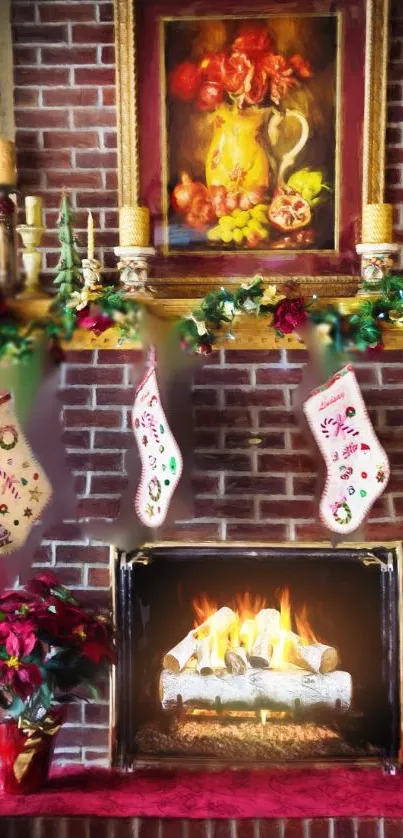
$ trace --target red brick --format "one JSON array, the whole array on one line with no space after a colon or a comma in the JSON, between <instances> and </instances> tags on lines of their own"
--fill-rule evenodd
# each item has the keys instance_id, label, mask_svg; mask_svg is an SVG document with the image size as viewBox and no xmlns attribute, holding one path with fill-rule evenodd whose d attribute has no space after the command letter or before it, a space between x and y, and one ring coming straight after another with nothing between
<instances>
[{"instance_id":1,"label":"red brick","mask_svg":"<svg viewBox=\"0 0 403 838\"><path fill-rule=\"evenodd\" d=\"M202 407L211 406L217 406L218 402L218 389L209 389L205 388L199 389L194 389L192 392L192 402L193 406L198 406Z\"/></svg>"},{"instance_id":2,"label":"red brick","mask_svg":"<svg viewBox=\"0 0 403 838\"><path fill-rule=\"evenodd\" d=\"M236 829L236 838L255 838L256 834L255 831L255 821L251 819L241 819L237 820ZM280 838L280 836L277 837Z\"/></svg>"},{"instance_id":3,"label":"red brick","mask_svg":"<svg viewBox=\"0 0 403 838\"><path fill-rule=\"evenodd\" d=\"M11 13L12 23L21 23L26 24L35 22L35 6L31 3L27 3L16 5L14 2L11 6Z\"/></svg>"},{"instance_id":4,"label":"red brick","mask_svg":"<svg viewBox=\"0 0 403 838\"><path fill-rule=\"evenodd\" d=\"M97 385L119 384L123 383L123 367L118 366L114 367L96 365L98 366L73 366L66 369L66 376L65 380L67 385Z\"/></svg>"},{"instance_id":5,"label":"red brick","mask_svg":"<svg viewBox=\"0 0 403 838\"><path fill-rule=\"evenodd\" d=\"M71 89L57 88L43 91L43 103L45 107L52 106L62 107L65 106L93 106L97 105L98 97L98 91L93 88L86 88L81 88Z\"/></svg>"},{"instance_id":6,"label":"red brick","mask_svg":"<svg viewBox=\"0 0 403 838\"><path fill-rule=\"evenodd\" d=\"M107 110L106 109L86 108L88 109L78 110L73 113L73 120L75 128L110 127L116 126L116 115L115 111L111 109Z\"/></svg>"},{"instance_id":7,"label":"red brick","mask_svg":"<svg viewBox=\"0 0 403 838\"><path fill-rule=\"evenodd\" d=\"M209 475L205 475L192 475L192 487L194 494L206 494L215 496L218 495L219 488L219 484L218 477Z\"/></svg>"},{"instance_id":8,"label":"red brick","mask_svg":"<svg viewBox=\"0 0 403 838\"><path fill-rule=\"evenodd\" d=\"M39 57L39 53L37 47L26 47L18 46L14 45L13 50L13 54L14 66L23 66L34 65L38 63Z\"/></svg>"},{"instance_id":9,"label":"red brick","mask_svg":"<svg viewBox=\"0 0 403 838\"><path fill-rule=\"evenodd\" d=\"M34 560L36 564L44 565L49 564L52 560L52 550L50 545L43 545L37 549L34 554Z\"/></svg>"},{"instance_id":10,"label":"red brick","mask_svg":"<svg viewBox=\"0 0 403 838\"><path fill-rule=\"evenodd\" d=\"M268 389L263 388L259 389L255 389L243 390L233 389L225 391L225 402L227 406L280 406L284 405L284 391L279 389Z\"/></svg>"},{"instance_id":11,"label":"red brick","mask_svg":"<svg viewBox=\"0 0 403 838\"><path fill-rule=\"evenodd\" d=\"M84 564L97 563L103 563L107 564L109 561L109 548L100 546L99 547L70 544L68 545L56 545L56 564L73 563L73 564L80 563Z\"/></svg>"},{"instance_id":12,"label":"red brick","mask_svg":"<svg viewBox=\"0 0 403 838\"><path fill-rule=\"evenodd\" d=\"M40 186L42 182L41 172L32 170L22 170L19 174L19 188L28 193L33 189L37 190Z\"/></svg>"},{"instance_id":13,"label":"red brick","mask_svg":"<svg viewBox=\"0 0 403 838\"><path fill-rule=\"evenodd\" d=\"M260 428L277 426L281 426L283 428L291 427L292 428L296 426L296 418L294 412L283 410L272 409L268 410L261 410L258 414L258 424Z\"/></svg>"},{"instance_id":14,"label":"red brick","mask_svg":"<svg viewBox=\"0 0 403 838\"><path fill-rule=\"evenodd\" d=\"M77 427L120 428L122 423L122 416L119 411L109 410L82 410L71 408L67 408L64 412L65 425L70 428Z\"/></svg>"},{"instance_id":15,"label":"red brick","mask_svg":"<svg viewBox=\"0 0 403 838\"><path fill-rule=\"evenodd\" d=\"M193 523L181 524L169 527L164 527L163 530L164 539L170 540L174 540L179 538L183 541L197 541L201 542L211 540L217 540L219 536L219 523L206 523L197 521Z\"/></svg>"},{"instance_id":16,"label":"red brick","mask_svg":"<svg viewBox=\"0 0 403 838\"><path fill-rule=\"evenodd\" d=\"M95 85L99 87L106 85L115 85L115 73L114 68L98 67L87 67L85 68L78 68L74 70L74 83L78 85Z\"/></svg>"},{"instance_id":17,"label":"red brick","mask_svg":"<svg viewBox=\"0 0 403 838\"><path fill-rule=\"evenodd\" d=\"M286 488L285 477L249 475L234 475L225 477L225 494L230 495L234 494L251 495L257 494L272 495L285 494ZM289 501L282 502L287 504L287 509Z\"/></svg>"},{"instance_id":18,"label":"red brick","mask_svg":"<svg viewBox=\"0 0 403 838\"><path fill-rule=\"evenodd\" d=\"M73 747L77 745L81 747L104 747L107 742L108 730L101 728L92 728L80 726L76 728L64 725L59 733L57 742L59 747Z\"/></svg>"},{"instance_id":19,"label":"red brick","mask_svg":"<svg viewBox=\"0 0 403 838\"><path fill-rule=\"evenodd\" d=\"M108 568L89 568L88 573L88 587L103 587L108 588L110 585L110 573Z\"/></svg>"},{"instance_id":20,"label":"red brick","mask_svg":"<svg viewBox=\"0 0 403 838\"><path fill-rule=\"evenodd\" d=\"M392 40L390 45L389 56L389 61L398 61L403 59L403 45L400 41L396 40Z\"/></svg>"},{"instance_id":21,"label":"red brick","mask_svg":"<svg viewBox=\"0 0 403 838\"><path fill-rule=\"evenodd\" d=\"M90 447L90 432L86 430L72 431L74 430L63 430L63 441L66 447L72 449L76 448L81 449L85 449Z\"/></svg>"},{"instance_id":22,"label":"red brick","mask_svg":"<svg viewBox=\"0 0 403 838\"><path fill-rule=\"evenodd\" d=\"M91 403L91 392L88 388L86 389L82 388L78 389L76 388L62 391L62 401L64 405L77 406L79 405L84 406L89 406Z\"/></svg>"},{"instance_id":23,"label":"red brick","mask_svg":"<svg viewBox=\"0 0 403 838\"><path fill-rule=\"evenodd\" d=\"M293 477L293 495L312 495L315 493L317 486L317 477L304 476L299 477Z\"/></svg>"},{"instance_id":24,"label":"red brick","mask_svg":"<svg viewBox=\"0 0 403 838\"><path fill-rule=\"evenodd\" d=\"M401 184L401 170L396 167L392 168L388 167L385 172L385 181L388 186L395 186Z\"/></svg>"},{"instance_id":25,"label":"red brick","mask_svg":"<svg viewBox=\"0 0 403 838\"><path fill-rule=\"evenodd\" d=\"M66 110L46 109L33 110L15 109L15 122L18 127L31 128L52 128L50 127L61 128L68 127L68 113ZM66 148L66 140L64 145Z\"/></svg>"},{"instance_id":26,"label":"red brick","mask_svg":"<svg viewBox=\"0 0 403 838\"><path fill-rule=\"evenodd\" d=\"M375 817L371 818L358 818L358 834L359 838L378 838L380 833L379 826L379 822L378 818ZM385 832L386 835L386 829Z\"/></svg>"},{"instance_id":27,"label":"red brick","mask_svg":"<svg viewBox=\"0 0 403 838\"><path fill-rule=\"evenodd\" d=\"M204 453L196 451L194 459L195 467L200 470L217 471L240 471L249 472L251 467L251 460L246 454L242 454L231 452L206 452Z\"/></svg>"},{"instance_id":28,"label":"red brick","mask_svg":"<svg viewBox=\"0 0 403 838\"><path fill-rule=\"evenodd\" d=\"M402 819L386 818L384 820L384 832L385 838L403 838L403 823Z\"/></svg>"},{"instance_id":29,"label":"red brick","mask_svg":"<svg viewBox=\"0 0 403 838\"><path fill-rule=\"evenodd\" d=\"M97 388L96 393L96 404L102 406L116 406L120 405L125 406L132 406L134 399L134 390L128 386L123 388L102 386Z\"/></svg>"},{"instance_id":30,"label":"red brick","mask_svg":"<svg viewBox=\"0 0 403 838\"><path fill-rule=\"evenodd\" d=\"M101 349L99 352L99 363L104 365L109 364L115 365L126 364L137 364L144 361L144 354L141 350L129 349L124 350L120 349L114 350Z\"/></svg>"},{"instance_id":31,"label":"red brick","mask_svg":"<svg viewBox=\"0 0 403 838\"><path fill-rule=\"evenodd\" d=\"M114 87L109 88L104 88L102 92L102 102L104 106L116 106L116 92Z\"/></svg>"},{"instance_id":32,"label":"red brick","mask_svg":"<svg viewBox=\"0 0 403 838\"><path fill-rule=\"evenodd\" d=\"M126 475L93 475L91 478L91 494L100 495L121 494L126 489L128 482Z\"/></svg>"},{"instance_id":33,"label":"red brick","mask_svg":"<svg viewBox=\"0 0 403 838\"><path fill-rule=\"evenodd\" d=\"M101 60L102 64L115 64L115 50L114 46L103 46L101 52Z\"/></svg>"},{"instance_id":34,"label":"red brick","mask_svg":"<svg viewBox=\"0 0 403 838\"><path fill-rule=\"evenodd\" d=\"M331 533L318 521L315 520L307 523L295 525L295 536L296 540L305 540L330 541L331 537Z\"/></svg>"},{"instance_id":35,"label":"red brick","mask_svg":"<svg viewBox=\"0 0 403 838\"><path fill-rule=\"evenodd\" d=\"M387 144L393 144L400 145L402 137L402 132L400 128L396 126L388 126L386 132L386 138Z\"/></svg>"},{"instance_id":36,"label":"red brick","mask_svg":"<svg viewBox=\"0 0 403 838\"><path fill-rule=\"evenodd\" d=\"M232 838L233 833L231 827L231 822L228 818L228 820L212 820L210 825L211 833L211 838Z\"/></svg>"},{"instance_id":37,"label":"red brick","mask_svg":"<svg viewBox=\"0 0 403 838\"><path fill-rule=\"evenodd\" d=\"M284 838L303 838L304 834L304 821L301 819L295 819L291 820L285 819L283 822L284 826L283 828L284 834Z\"/></svg>"},{"instance_id":38,"label":"red brick","mask_svg":"<svg viewBox=\"0 0 403 838\"><path fill-rule=\"evenodd\" d=\"M111 471L115 471L120 472L122 467L122 461L121 454L117 452L76 452L72 453L68 453L66 459L69 466L76 471L94 471L98 472Z\"/></svg>"},{"instance_id":39,"label":"red brick","mask_svg":"<svg viewBox=\"0 0 403 838\"><path fill-rule=\"evenodd\" d=\"M403 148L389 148L387 151L387 160L389 164L396 164L403 163ZM389 349L387 359L389 363Z\"/></svg>"},{"instance_id":40,"label":"red brick","mask_svg":"<svg viewBox=\"0 0 403 838\"><path fill-rule=\"evenodd\" d=\"M40 135L35 131L26 131L20 130L16 132L16 143L17 147L20 152L24 149L38 149L39 145L39 141Z\"/></svg>"},{"instance_id":41,"label":"red brick","mask_svg":"<svg viewBox=\"0 0 403 838\"><path fill-rule=\"evenodd\" d=\"M225 350L224 356L226 364L241 364L239 365L274 363L279 363L281 359L280 351L274 350Z\"/></svg>"},{"instance_id":42,"label":"red brick","mask_svg":"<svg viewBox=\"0 0 403 838\"><path fill-rule=\"evenodd\" d=\"M106 148L110 148L113 149L117 148L117 135L116 131L114 132L104 132L104 144Z\"/></svg>"},{"instance_id":43,"label":"red brick","mask_svg":"<svg viewBox=\"0 0 403 838\"><path fill-rule=\"evenodd\" d=\"M287 537L287 524L275 524L271 523L236 524L227 524L227 538L235 540L249 540L256 541L285 540Z\"/></svg>"},{"instance_id":44,"label":"red brick","mask_svg":"<svg viewBox=\"0 0 403 838\"><path fill-rule=\"evenodd\" d=\"M65 586L69 587L80 586L83 584L83 574L82 569L74 567L60 567L60 565L57 569L57 577L60 583Z\"/></svg>"},{"instance_id":45,"label":"red brick","mask_svg":"<svg viewBox=\"0 0 403 838\"><path fill-rule=\"evenodd\" d=\"M119 507L119 501L111 499L87 498L79 500L77 511L79 519L90 518L114 518L117 516Z\"/></svg>"},{"instance_id":46,"label":"red brick","mask_svg":"<svg viewBox=\"0 0 403 838\"><path fill-rule=\"evenodd\" d=\"M78 193L76 201L78 207L96 208L114 206L117 204L117 194L113 191L108 192L100 191L99 194L84 192ZM116 258L112 252L111 256L113 265L116 266Z\"/></svg>"},{"instance_id":47,"label":"red brick","mask_svg":"<svg viewBox=\"0 0 403 838\"><path fill-rule=\"evenodd\" d=\"M41 65L58 65L62 66L79 65L92 65L96 63L97 59L97 52L96 47L77 47L73 48L61 46L57 47L42 47L41 56Z\"/></svg>"},{"instance_id":48,"label":"red brick","mask_svg":"<svg viewBox=\"0 0 403 838\"><path fill-rule=\"evenodd\" d=\"M99 724L108 725L109 721L109 709L107 705L95 704L85 704L85 722L88 724Z\"/></svg>"},{"instance_id":49,"label":"red brick","mask_svg":"<svg viewBox=\"0 0 403 838\"><path fill-rule=\"evenodd\" d=\"M55 25L50 28L45 25L34 24L20 27L16 26L13 29L13 42L19 44L26 44L31 43L48 45L51 38L53 44L58 43L67 43L68 35L67 25Z\"/></svg>"},{"instance_id":50,"label":"red brick","mask_svg":"<svg viewBox=\"0 0 403 838\"><path fill-rule=\"evenodd\" d=\"M382 369L382 382L385 384L403 384L403 352L402 354L402 366L389 367L383 366ZM391 403L396 400L392 397L398 393L395 393L393 390L390 394Z\"/></svg>"},{"instance_id":51,"label":"red brick","mask_svg":"<svg viewBox=\"0 0 403 838\"><path fill-rule=\"evenodd\" d=\"M250 384L250 374L249 370L243 369L239 369L235 367L231 368L210 367L207 365L196 372L194 379L196 385L213 385L217 386L222 385L246 385Z\"/></svg>"},{"instance_id":52,"label":"red brick","mask_svg":"<svg viewBox=\"0 0 403 838\"><path fill-rule=\"evenodd\" d=\"M77 189L84 188L101 189L102 185L101 172L81 172L79 173L74 171L70 172L54 172L50 171L46 173L46 180L48 188L53 189L59 189L68 188L72 189L77 188Z\"/></svg>"},{"instance_id":53,"label":"red brick","mask_svg":"<svg viewBox=\"0 0 403 838\"><path fill-rule=\"evenodd\" d=\"M252 423L250 411L248 409L226 410L220 410L212 408L206 409L201 409L197 408L195 411L195 423L196 427L216 427L239 428L250 428Z\"/></svg>"},{"instance_id":54,"label":"red brick","mask_svg":"<svg viewBox=\"0 0 403 838\"><path fill-rule=\"evenodd\" d=\"M138 838L159 838L160 834L159 829L159 819L148 818L148 819L140 821L138 836ZM180 838L180 836L177 837Z\"/></svg>"},{"instance_id":55,"label":"red brick","mask_svg":"<svg viewBox=\"0 0 403 838\"><path fill-rule=\"evenodd\" d=\"M306 471L311 472L315 472L316 468L312 459L304 454L289 454L281 452L273 454L264 454L258 455L258 471L277 472L286 471L287 473L292 472Z\"/></svg>"},{"instance_id":56,"label":"red brick","mask_svg":"<svg viewBox=\"0 0 403 838\"><path fill-rule=\"evenodd\" d=\"M67 86L69 78L69 68L59 68L31 67L27 68L21 67L17 67L14 73L14 84L18 87L29 86L27 87L38 86Z\"/></svg>"},{"instance_id":57,"label":"red brick","mask_svg":"<svg viewBox=\"0 0 403 838\"><path fill-rule=\"evenodd\" d=\"M134 444L134 437L132 431L115 430L117 431L95 431L94 440L94 448L102 448L118 450L126 450Z\"/></svg>"},{"instance_id":58,"label":"red brick","mask_svg":"<svg viewBox=\"0 0 403 838\"><path fill-rule=\"evenodd\" d=\"M330 838L330 828L329 830L330 822L328 819L313 819L310 823L310 838Z\"/></svg>"},{"instance_id":59,"label":"red brick","mask_svg":"<svg viewBox=\"0 0 403 838\"><path fill-rule=\"evenodd\" d=\"M18 153L18 163L20 167L29 168L39 168L66 169L70 168L72 160L70 151L66 149L67 150L53 151L40 151L30 152L26 151Z\"/></svg>"},{"instance_id":60,"label":"red brick","mask_svg":"<svg viewBox=\"0 0 403 838\"><path fill-rule=\"evenodd\" d=\"M244 431L230 431L225 434L224 448L246 448L250 450L256 449L261 450L267 448L285 448L285 437L284 433L277 431L261 433L256 434L251 431ZM254 440L260 440L255 443Z\"/></svg>"},{"instance_id":61,"label":"red brick","mask_svg":"<svg viewBox=\"0 0 403 838\"><path fill-rule=\"evenodd\" d=\"M316 513L316 508L311 500L275 500L272 499L268 500L264 500L260 502L260 518L279 518L284 517L296 519L305 519L310 518Z\"/></svg>"},{"instance_id":62,"label":"red brick","mask_svg":"<svg viewBox=\"0 0 403 838\"><path fill-rule=\"evenodd\" d=\"M58 524L51 527L44 533L44 538L49 540L68 541L80 540L82 533L80 526L76 524L68 523L63 522L63 523Z\"/></svg>"},{"instance_id":63,"label":"red brick","mask_svg":"<svg viewBox=\"0 0 403 838\"><path fill-rule=\"evenodd\" d=\"M14 88L14 105L17 107L37 107L39 102L39 91L34 89L28 88Z\"/></svg>"},{"instance_id":64,"label":"red brick","mask_svg":"<svg viewBox=\"0 0 403 838\"><path fill-rule=\"evenodd\" d=\"M200 450L208 448L219 448L219 432L213 430L195 429L192 436L195 448Z\"/></svg>"},{"instance_id":65,"label":"red brick","mask_svg":"<svg viewBox=\"0 0 403 838\"><path fill-rule=\"evenodd\" d=\"M256 383L259 385L294 385L300 383L302 372L302 368L298 367L290 368L276 367L278 368L263 368L265 367L256 370Z\"/></svg>"},{"instance_id":66,"label":"red brick","mask_svg":"<svg viewBox=\"0 0 403 838\"><path fill-rule=\"evenodd\" d=\"M64 148L69 149L73 148L77 149L86 148L97 149L99 145L99 137L97 131L78 132L80 131L52 132L47 132L45 131L43 136L45 148Z\"/></svg>"},{"instance_id":67,"label":"red brick","mask_svg":"<svg viewBox=\"0 0 403 838\"><path fill-rule=\"evenodd\" d=\"M73 25L72 30L72 39L73 43L80 43L89 44L93 43L97 45L102 44L113 44L114 40L114 26L106 23L100 25L98 24L93 26L89 25Z\"/></svg>"},{"instance_id":68,"label":"red brick","mask_svg":"<svg viewBox=\"0 0 403 838\"><path fill-rule=\"evenodd\" d=\"M81 22L79 21L93 22L95 19L95 3L84 3L74 4L56 3L38 3L39 13L39 20L43 23Z\"/></svg>"},{"instance_id":69,"label":"red brick","mask_svg":"<svg viewBox=\"0 0 403 838\"><path fill-rule=\"evenodd\" d=\"M353 819L343 818L338 817L334 821L334 834L335 838L354 838L355 832Z\"/></svg>"},{"instance_id":70,"label":"red brick","mask_svg":"<svg viewBox=\"0 0 403 838\"><path fill-rule=\"evenodd\" d=\"M253 504L252 500L240 499L224 499L196 498L194 504L195 516L203 518L229 518L244 519L253 517Z\"/></svg>"}]
</instances>

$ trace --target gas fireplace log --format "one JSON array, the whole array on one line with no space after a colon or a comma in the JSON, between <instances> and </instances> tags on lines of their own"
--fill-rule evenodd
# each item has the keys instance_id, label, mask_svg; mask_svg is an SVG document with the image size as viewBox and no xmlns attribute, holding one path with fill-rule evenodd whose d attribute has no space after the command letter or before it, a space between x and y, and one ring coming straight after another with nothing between
<instances>
[{"instance_id":1,"label":"gas fireplace log","mask_svg":"<svg viewBox=\"0 0 403 838\"><path fill-rule=\"evenodd\" d=\"M225 654L225 663L226 667L230 673L238 675L245 673L248 667L248 661L244 649L241 647L234 648L228 648Z\"/></svg>"},{"instance_id":2,"label":"gas fireplace log","mask_svg":"<svg viewBox=\"0 0 403 838\"><path fill-rule=\"evenodd\" d=\"M196 668L198 673L203 676L211 674L213 672L211 659L212 645L212 637L206 637L199 641L198 640L197 655L197 663Z\"/></svg>"},{"instance_id":3,"label":"gas fireplace log","mask_svg":"<svg viewBox=\"0 0 403 838\"><path fill-rule=\"evenodd\" d=\"M253 645L256 639L257 629L256 620L251 618L244 620L240 628L239 634L239 638L247 655L251 653Z\"/></svg>"},{"instance_id":4,"label":"gas fireplace log","mask_svg":"<svg viewBox=\"0 0 403 838\"><path fill-rule=\"evenodd\" d=\"M162 671L160 682L160 696L163 709L168 710L177 708L179 704L188 709L206 707L214 708L225 707L231 708L238 707L247 709L262 708L292 711L325 707L345 711L350 708L352 699L352 679L350 673L338 671L324 675L297 671L273 671L265 669L253 669L241 675L230 674L224 670L219 674L212 674L203 678L196 672L187 669L178 674Z\"/></svg>"},{"instance_id":5,"label":"gas fireplace log","mask_svg":"<svg viewBox=\"0 0 403 838\"><path fill-rule=\"evenodd\" d=\"M335 648L319 643L314 643L307 645L303 645L299 637L293 633L290 633L289 656L290 662L298 666L311 672L324 674L329 673L335 670L339 663L339 655Z\"/></svg>"},{"instance_id":6,"label":"gas fireplace log","mask_svg":"<svg viewBox=\"0 0 403 838\"><path fill-rule=\"evenodd\" d=\"M231 640L237 627L238 619L236 614L231 608L224 606L215 612L193 631L194 636L200 640L207 636L211 636L213 634L223 637L227 635Z\"/></svg>"},{"instance_id":7,"label":"gas fireplace log","mask_svg":"<svg viewBox=\"0 0 403 838\"><path fill-rule=\"evenodd\" d=\"M193 632L191 632L169 652L165 656L163 660L163 668L173 672L178 673L184 668L192 656L196 654L198 645Z\"/></svg>"},{"instance_id":8,"label":"gas fireplace log","mask_svg":"<svg viewBox=\"0 0 403 838\"><path fill-rule=\"evenodd\" d=\"M252 667L267 668L269 667L273 651L273 643L280 629L280 612L274 609L262 609L257 615L255 619L256 625L256 638L253 644L251 652L249 656L249 660Z\"/></svg>"}]
</instances>

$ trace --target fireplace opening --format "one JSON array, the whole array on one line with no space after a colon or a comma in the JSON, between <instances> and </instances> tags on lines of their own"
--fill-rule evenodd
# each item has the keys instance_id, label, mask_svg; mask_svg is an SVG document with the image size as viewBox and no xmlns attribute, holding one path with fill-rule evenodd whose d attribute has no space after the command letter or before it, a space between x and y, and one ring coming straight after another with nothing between
<instances>
[{"instance_id":1,"label":"fireplace opening","mask_svg":"<svg viewBox=\"0 0 403 838\"><path fill-rule=\"evenodd\" d=\"M189 546L149 545L131 554L116 554L116 611L120 657L115 686L114 764L130 767L137 762L162 760L241 764L398 759L400 740L398 585L399 548L383 547L332 550L319 547L252 547L244 545Z\"/></svg>"}]
</instances>

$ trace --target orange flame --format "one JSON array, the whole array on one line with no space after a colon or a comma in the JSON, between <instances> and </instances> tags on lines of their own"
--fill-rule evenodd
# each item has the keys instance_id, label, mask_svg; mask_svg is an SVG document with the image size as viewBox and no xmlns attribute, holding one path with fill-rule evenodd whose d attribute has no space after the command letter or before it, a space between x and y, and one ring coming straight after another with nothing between
<instances>
[{"instance_id":1,"label":"orange flame","mask_svg":"<svg viewBox=\"0 0 403 838\"><path fill-rule=\"evenodd\" d=\"M249 592L245 592L243 595L237 594L235 600L235 602L232 606L237 613L241 622L254 617L258 614L260 610L266 608L267 602L265 597L260 595L252 596Z\"/></svg>"},{"instance_id":2,"label":"orange flame","mask_svg":"<svg viewBox=\"0 0 403 838\"><path fill-rule=\"evenodd\" d=\"M192 602L195 618L194 627L195 629L211 616L218 610L218 606L213 600L209 600L203 592L199 598L195 598Z\"/></svg>"},{"instance_id":3,"label":"orange flame","mask_svg":"<svg viewBox=\"0 0 403 838\"><path fill-rule=\"evenodd\" d=\"M297 632L300 638L303 645L307 645L318 642L316 637L312 629L308 619L307 608L306 604L304 604L300 612L295 614L295 620L297 628Z\"/></svg>"}]
</instances>

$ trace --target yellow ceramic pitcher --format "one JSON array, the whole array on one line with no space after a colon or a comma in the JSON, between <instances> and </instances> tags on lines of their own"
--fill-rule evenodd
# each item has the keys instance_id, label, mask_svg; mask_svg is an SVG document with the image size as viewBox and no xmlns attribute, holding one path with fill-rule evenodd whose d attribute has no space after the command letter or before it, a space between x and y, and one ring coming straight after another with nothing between
<instances>
[{"instance_id":1,"label":"yellow ceramic pitcher","mask_svg":"<svg viewBox=\"0 0 403 838\"><path fill-rule=\"evenodd\" d=\"M265 110L251 107L241 111L236 105L232 106L222 104L215 112L213 116L213 135L207 155L206 162L206 180L208 187L223 185L229 190L235 189L245 190L257 187L268 187L270 179L269 161L263 143L261 135L266 116Z\"/></svg>"}]
</instances>

